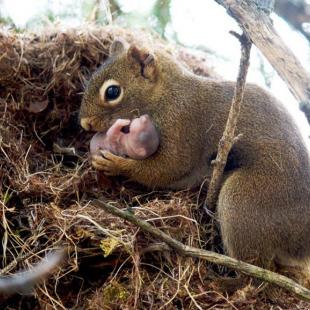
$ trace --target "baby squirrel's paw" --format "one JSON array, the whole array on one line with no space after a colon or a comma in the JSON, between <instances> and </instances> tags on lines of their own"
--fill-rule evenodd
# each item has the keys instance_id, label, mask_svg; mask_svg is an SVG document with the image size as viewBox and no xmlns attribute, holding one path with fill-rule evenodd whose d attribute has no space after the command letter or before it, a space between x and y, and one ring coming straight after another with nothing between
<instances>
[{"instance_id":1,"label":"baby squirrel's paw","mask_svg":"<svg viewBox=\"0 0 310 310\"><path fill-rule=\"evenodd\" d=\"M116 176L125 173L126 169L125 169L128 163L128 161L132 161L130 159L115 155L107 151L101 151L101 155L93 155L92 158L92 163L93 167L104 172L105 175L110 176Z\"/></svg>"}]
</instances>

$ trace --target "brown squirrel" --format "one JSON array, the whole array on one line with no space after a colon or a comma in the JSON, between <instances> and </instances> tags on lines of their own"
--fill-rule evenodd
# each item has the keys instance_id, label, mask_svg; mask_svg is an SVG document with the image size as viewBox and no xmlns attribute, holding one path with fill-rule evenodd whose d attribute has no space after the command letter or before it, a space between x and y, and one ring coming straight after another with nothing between
<instances>
[{"instance_id":1,"label":"brown squirrel","mask_svg":"<svg viewBox=\"0 0 310 310\"><path fill-rule=\"evenodd\" d=\"M173 56L161 50L152 51L134 46L127 47L125 43L116 39L111 46L109 58L91 78L83 97L80 112L80 121L83 129L106 132L117 118L133 118L139 115L148 114L159 131L160 143L158 150L151 156L142 160L124 158L107 152L92 157L92 164L107 175L124 175L149 187L181 189L199 185L212 174L211 162L216 155L218 143L224 130L234 91L235 82L217 81L196 76L178 63ZM270 269L273 263L300 268L305 271L310 258L310 216L309 155L300 133L288 112L274 97L258 86L247 84L237 127L237 134L243 134L231 151L226 167L217 205L217 213L224 245L228 254L237 259L253 263Z\"/></svg>"}]
</instances>

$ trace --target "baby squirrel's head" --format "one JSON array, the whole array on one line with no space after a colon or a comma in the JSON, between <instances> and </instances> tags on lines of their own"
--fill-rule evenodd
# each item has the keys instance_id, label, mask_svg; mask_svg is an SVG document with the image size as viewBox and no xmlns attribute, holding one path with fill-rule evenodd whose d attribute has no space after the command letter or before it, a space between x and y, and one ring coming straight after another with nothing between
<instances>
[{"instance_id":1,"label":"baby squirrel's head","mask_svg":"<svg viewBox=\"0 0 310 310\"><path fill-rule=\"evenodd\" d=\"M115 40L110 47L110 53L108 58L105 62L91 78L83 96L80 112L80 121L83 128L87 130L102 131L106 131L114 122L117 118L128 118L132 119L143 114L147 114L152 115L152 110L159 108L154 106L160 99L161 80L160 77L162 69L162 64L158 63L155 54L145 49L134 46L127 47L125 42L119 40Z\"/></svg>"}]
</instances>

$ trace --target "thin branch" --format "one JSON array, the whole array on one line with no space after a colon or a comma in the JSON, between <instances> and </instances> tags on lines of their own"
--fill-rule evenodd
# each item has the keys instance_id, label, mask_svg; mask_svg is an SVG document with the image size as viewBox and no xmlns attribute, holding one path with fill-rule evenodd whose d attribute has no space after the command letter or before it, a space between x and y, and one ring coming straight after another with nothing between
<instances>
[{"instance_id":1,"label":"thin branch","mask_svg":"<svg viewBox=\"0 0 310 310\"><path fill-rule=\"evenodd\" d=\"M214 167L213 168L211 180L209 186L206 200L208 209L214 210L221 185L222 177L229 153L237 138L235 136L235 131L244 93L247 72L248 72L250 53L252 44L249 38L244 34L241 36L234 32L230 33L238 38L241 44L241 57L239 71L232 102L225 129L222 137L219 142L217 156L213 163Z\"/></svg>"},{"instance_id":2,"label":"thin branch","mask_svg":"<svg viewBox=\"0 0 310 310\"><path fill-rule=\"evenodd\" d=\"M243 262L230 257L213 252L188 246L178 241L147 222L137 218L135 215L130 212L121 210L111 205L94 199L93 205L100 208L137 226L154 237L166 243L181 255L198 258L200 258L209 262L222 265L239 271L245 274L279 286L293 293L300 298L305 300L310 301L310 291L292 280L284 276L268 270Z\"/></svg>"},{"instance_id":3,"label":"thin branch","mask_svg":"<svg viewBox=\"0 0 310 310\"><path fill-rule=\"evenodd\" d=\"M268 15L264 10L259 10L258 8L252 0L245 0L241 1L237 0L214 0L218 3L223 6L232 17L238 22L240 26L252 41L268 60L273 67L286 84L291 92L302 106L310 106L310 75L303 67L297 58L285 44L281 38L274 29L272 21ZM310 112L306 115L309 125L310 123ZM310 109L303 108L303 111L309 111Z\"/></svg>"}]
</instances>

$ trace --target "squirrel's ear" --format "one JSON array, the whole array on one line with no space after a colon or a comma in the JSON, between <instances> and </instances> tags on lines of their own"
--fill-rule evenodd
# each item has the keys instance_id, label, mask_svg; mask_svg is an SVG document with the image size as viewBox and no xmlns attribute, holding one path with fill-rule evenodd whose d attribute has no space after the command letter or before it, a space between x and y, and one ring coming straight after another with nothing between
<instances>
[{"instance_id":1,"label":"squirrel's ear","mask_svg":"<svg viewBox=\"0 0 310 310\"><path fill-rule=\"evenodd\" d=\"M155 56L151 53L148 51L144 49L140 49L135 46L131 46L128 50L128 58L132 60L139 65L141 69L141 73L143 77L152 81L156 80L156 63Z\"/></svg>"},{"instance_id":2,"label":"squirrel's ear","mask_svg":"<svg viewBox=\"0 0 310 310\"><path fill-rule=\"evenodd\" d=\"M109 54L110 56L114 56L118 55L122 53L127 49L126 46L126 42L121 39L115 39L112 43L110 47Z\"/></svg>"}]
</instances>

